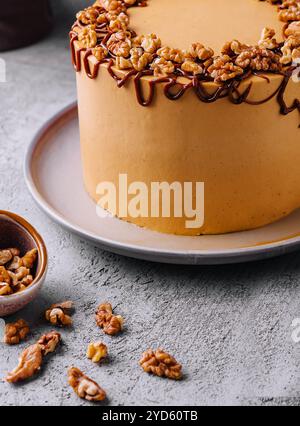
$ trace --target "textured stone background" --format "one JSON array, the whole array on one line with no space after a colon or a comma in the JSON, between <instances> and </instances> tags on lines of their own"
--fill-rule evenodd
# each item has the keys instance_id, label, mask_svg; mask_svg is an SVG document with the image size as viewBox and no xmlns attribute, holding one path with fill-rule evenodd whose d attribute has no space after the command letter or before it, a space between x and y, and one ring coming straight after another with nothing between
<instances>
[{"instance_id":1,"label":"textured stone background","mask_svg":"<svg viewBox=\"0 0 300 426\"><path fill-rule=\"evenodd\" d=\"M34 204L25 186L22 171L23 158L27 145L35 132L50 116L75 98L74 74L70 65L66 34L71 10L77 9L76 2L53 0L54 5L60 5L60 23L49 38L32 47L0 55L7 61L8 82L0 85L0 208L12 210L24 216L40 230L48 246L50 258L48 279L39 299L13 318L23 317L31 323L33 334L30 343L49 328L43 323L42 312L50 303L71 298L76 304L73 330L62 331L64 343L58 353L49 359L41 374L27 384L15 386L0 382L0 404L11 405L53 404L58 405L87 404L75 396L67 385L66 369L73 364L81 368L102 384L109 394L109 405L249 404L283 404L298 405L300 401L300 381L299 376L300 344L293 343L291 336L293 318L300 317L300 252L273 260L244 265L213 267L181 267L153 264L119 257L102 251L63 230L46 217ZM179 383L164 380L143 374L137 363L141 353L151 346L161 346L173 353L184 366L185 379ZM111 339L102 335L94 324L93 314L98 302L109 299L127 321L126 331L118 337ZM94 365L84 357L88 341L101 337L109 344L110 360L100 367ZM0 378L16 365L18 352L29 343L16 347L0 346Z\"/></svg>"}]
</instances>

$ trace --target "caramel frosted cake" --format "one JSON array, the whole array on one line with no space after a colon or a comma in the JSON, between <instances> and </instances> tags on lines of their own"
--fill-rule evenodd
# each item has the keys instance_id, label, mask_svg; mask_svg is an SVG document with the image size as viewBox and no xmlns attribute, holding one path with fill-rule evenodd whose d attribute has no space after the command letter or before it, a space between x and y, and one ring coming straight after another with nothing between
<instances>
[{"instance_id":1,"label":"caramel frosted cake","mask_svg":"<svg viewBox=\"0 0 300 426\"><path fill-rule=\"evenodd\" d=\"M186 217L124 216L122 218L137 225L162 232L186 235L213 234L252 229L282 218L300 206L300 131L299 127L300 95L299 72L300 68L300 0L274 1L244 0L98 0L94 5L78 13L70 34L72 56L77 75L81 143L85 186L91 197L98 203L97 188L100 182L113 182L118 190L120 173L128 175L128 182L142 182L150 188L153 182L203 182L205 186L205 210L204 223L194 228L186 228Z\"/></svg>"}]
</instances>

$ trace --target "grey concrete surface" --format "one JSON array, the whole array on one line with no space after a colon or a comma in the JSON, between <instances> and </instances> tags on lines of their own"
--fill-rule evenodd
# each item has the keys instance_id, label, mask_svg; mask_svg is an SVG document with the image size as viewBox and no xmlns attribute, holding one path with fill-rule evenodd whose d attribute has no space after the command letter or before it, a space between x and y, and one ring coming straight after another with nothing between
<instances>
[{"instance_id":1,"label":"grey concrete surface","mask_svg":"<svg viewBox=\"0 0 300 426\"><path fill-rule=\"evenodd\" d=\"M0 55L7 62L7 83L0 85L0 208L14 211L24 216L37 227L45 239L49 252L49 272L45 286L39 298L25 309L7 320L22 317L29 321L33 333L29 341L13 348L0 343L0 378L16 365L18 355L22 349L50 328L43 322L42 313L48 304L70 298L76 303L73 329L62 331L63 344L58 353L49 358L41 373L28 383L16 386L0 382L0 405L82 405L89 404L77 398L67 384L66 372L69 365L79 366L107 390L110 405L226 405L298 405L300 401L300 343L294 343L291 337L293 319L300 317L300 253L262 262L235 266L197 267L167 266L128 259L104 252L62 229L45 216L33 202L25 186L22 171L23 156L27 145L35 132L51 114L75 99L74 73L70 65L66 34L69 18L65 18L48 39L28 48ZM146 348L160 346L173 353L184 366L184 379L179 383L145 375L138 365L139 357ZM93 314L98 303L106 299L111 301L117 311L126 318L126 330L118 338L104 337L94 322ZM94 365L84 357L89 340L100 338L109 345L110 360L101 366Z\"/></svg>"}]
</instances>

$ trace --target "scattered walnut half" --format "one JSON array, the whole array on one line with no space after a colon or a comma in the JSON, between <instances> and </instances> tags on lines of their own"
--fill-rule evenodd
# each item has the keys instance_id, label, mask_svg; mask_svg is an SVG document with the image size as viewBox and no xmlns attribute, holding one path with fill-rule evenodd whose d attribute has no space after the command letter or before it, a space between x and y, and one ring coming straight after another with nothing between
<instances>
[{"instance_id":1,"label":"scattered walnut half","mask_svg":"<svg viewBox=\"0 0 300 426\"><path fill-rule=\"evenodd\" d=\"M54 352L57 346L61 339L60 335L55 332L51 332L41 337L36 344L30 346L23 351L19 359L19 365L11 372L6 376L6 381L10 383L16 383L30 378L36 374L41 368L44 356L45 356L49 353Z\"/></svg>"},{"instance_id":2,"label":"scattered walnut half","mask_svg":"<svg viewBox=\"0 0 300 426\"><path fill-rule=\"evenodd\" d=\"M26 380L34 375L40 370L42 363L43 357L41 348L39 344L34 344L25 349L22 353L19 359L19 365L10 373L6 376L6 381L10 383L16 383L20 381Z\"/></svg>"},{"instance_id":3,"label":"scattered walnut half","mask_svg":"<svg viewBox=\"0 0 300 426\"><path fill-rule=\"evenodd\" d=\"M99 401L103 401L106 397L106 393L96 382L92 380L76 367L71 367L68 371L68 381L70 385L78 396L83 399L93 402Z\"/></svg>"},{"instance_id":4,"label":"scattered walnut half","mask_svg":"<svg viewBox=\"0 0 300 426\"><path fill-rule=\"evenodd\" d=\"M108 334L109 335L115 335L120 332L123 328L124 319L119 315L115 316L112 312L112 307L110 303L105 303L100 305L99 305L98 309L96 313L96 322L99 327L103 329L104 333Z\"/></svg>"},{"instance_id":5,"label":"scattered walnut half","mask_svg":"<svg viewBox=\"0 0 300 426\"><path fill-rule=\"evenodd\" d=\"M45 356L51 353L55 352L55 351L61 340L61 335L58 333L54 331L42 336L41 337L37 342L41 348L43 356Z\"/></svg>"},{"instance_id":6,"label":"scattered walnut half","mask_svg":"<svg viewBox=\"0 0 300 426\"><path fill-rule=\"evenodd\" d=\"M177 380L181 379L182 375L182 367L172 356L160 349L154 351L152 350L148 350L143 354L142 358L139 363L145 372L154 374L160 377L165 377L171 379Z\"/></svg>"},{"instance_id":7,"label":"scattered walnut half","mask_svg":"<svg viewBox=\"0 0 300 426\"><path fill-rule=\"evenodd\" d=\"M22 319L21 319L14 323L12 323L6 324L5 329L4 339L4 343L11 345L14 345L19 343L26 338L30 331L30 329L27 323L27 322Z\"/></svg>"},{"instance_id":8,"label":"scattered walnut half","mask_svg":"<svg viewBox=\"0 0 300 426\"><path fill-rule=\"evenodd\" d=\"M64 302L51 305L49 309L45 311L45 316L46 320L50 322L52 325L59 326L69 326L72 324L72 320L70 316L68 315L73 307L73 302L69 301Z\"/></svg>"},{"instance_id":9,"label":"scattered walnut half","mask_svg":"<svg viewBox=\"0 0 300 426\"><path fill-rule=\"evenodd\" d=\"M100 342L96 342L94 343L90 343L87 350L87 358L92 360L92 362L96 363L100 363L103 359L107 357L108 352L107 347L104 343Z\"/></svg>"}]
</instances>

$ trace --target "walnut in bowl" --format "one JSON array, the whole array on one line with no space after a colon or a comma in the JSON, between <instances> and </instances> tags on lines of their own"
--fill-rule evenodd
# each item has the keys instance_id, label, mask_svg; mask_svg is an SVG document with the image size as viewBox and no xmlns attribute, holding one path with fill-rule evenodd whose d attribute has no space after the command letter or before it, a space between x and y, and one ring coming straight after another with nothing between
<instances>
[{"instance_id":1,"label":"walnut in bowl","mask_svg":"<svg viewBox=\"0 0 300 426\"><path fill-rule=\"evenodd\" d=\"M23 308L36 297L44 282L47 270L47 252L43 240L36 230L26 221L16 214L0 210L0 317L12 314Z\"/></svg>"}]
</instances>

